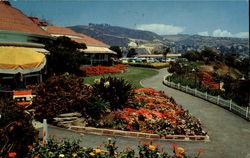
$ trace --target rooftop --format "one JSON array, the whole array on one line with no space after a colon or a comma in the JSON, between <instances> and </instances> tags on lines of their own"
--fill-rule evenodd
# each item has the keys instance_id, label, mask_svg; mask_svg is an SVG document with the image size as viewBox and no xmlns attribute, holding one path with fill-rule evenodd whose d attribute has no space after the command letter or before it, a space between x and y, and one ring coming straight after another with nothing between
<instances>
[{"instance_id":1,"label":"rooftop","mask_svg":"<svg viewBox=\"0 0 250 158\"><path fill-rule=\"evenodd\" d=\"M22 32L35 34L49 36L49 34L37 25L24 14L19 10L9 5L4 2L0 2L0 30L14 31L18 32Z\"/></svg>"}]
</instances>

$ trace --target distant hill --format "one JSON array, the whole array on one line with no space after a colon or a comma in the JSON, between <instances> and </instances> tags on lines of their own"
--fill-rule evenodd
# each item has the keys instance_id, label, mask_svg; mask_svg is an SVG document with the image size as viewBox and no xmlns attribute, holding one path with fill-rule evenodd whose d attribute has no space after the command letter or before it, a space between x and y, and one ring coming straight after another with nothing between
<instances>
[{"instance_id":1,"label":"distant hill","mask_svg":"<svg viewBox=\"0 0 250 158\"><path fill-rule=\"evenodd\" d=\"M135 48L141 53L151 53L155 51L159 50L164 46L170 46L172 53L183 53L187 51L194 50L199 51L207 47L210 47L216 49L224 54L229 53L234 53L244 57L248 56L248 39L239 38L217 37L213 37L194 35L167 35L161 36L155 33L148 31L144 31L126 28L117 26L113 26L106 24L90 24L87 26L81 25L73 26L68 27L79 33L83 33L106 43L110 45L114 45L122 47L125 50L129 48Z\"/></svg>"}]
</instances>

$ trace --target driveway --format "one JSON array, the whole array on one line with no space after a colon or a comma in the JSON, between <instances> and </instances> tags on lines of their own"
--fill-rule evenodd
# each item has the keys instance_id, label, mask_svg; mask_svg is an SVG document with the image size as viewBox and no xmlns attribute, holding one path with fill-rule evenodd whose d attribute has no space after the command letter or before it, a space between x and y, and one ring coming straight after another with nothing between
<instances>
[{"instance_id":1,"label":"driveway","mask_svg":"<svg viewBox=\"0 0 250 158\"><path fill-rule=\"evenodd\" d=\"M167 69L159 69L159 74L150 78L146 79L141 82L144 87L148 87L153 88L157 90L163 90L166 94L175 98L176 102L181 105L186 109L194 116L201 120L203 124L205 132L207 131L211 141L209 142L185 142L181 141L177 142L169 141L156 141L154 142L162 145L160 146L166 148L170 153L172 149L169 144L175 143L179 146L184 147L186 152L190 155L195 156L197 149L202 148L204 151L201 156L203 158L250 158L250 123L234 114L218 106L203 100L177 90L167 87L162 84L163 76L167 74ZM55 134L60 138L79 139L82 146L90 146L94 147L97 145L101 144L107 140L108 136L88 135L81 136L79 133L51 126L49 129L49 133ZM117 137L116 140L120 150L124 150L124 147L129 146L136 149L137 145L137 139L129 138Z\"/></svg>"}]
</instances>

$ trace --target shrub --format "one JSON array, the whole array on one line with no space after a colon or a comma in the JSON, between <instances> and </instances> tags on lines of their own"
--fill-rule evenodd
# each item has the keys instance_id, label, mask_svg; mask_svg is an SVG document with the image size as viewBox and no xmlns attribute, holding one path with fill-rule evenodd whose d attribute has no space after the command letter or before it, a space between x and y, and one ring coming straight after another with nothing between
<instances>
[{"instance_id":1,"label":"shrub","mask_svg":"<svg viewBox=\"0 0 250 158\"><path fill-rule=\"evenodd\" d=\"M110 76L106 78L105 77L100 79L96 79L94 84L93 85L93 95L97 96L102 98L110 103L111 110L113 110L122 109L127 103L129 96L131 96L132 92L132 85L123 79L115 77L110 77Z\"/></svg>"},{"instance_id":2,"label":"shrub","mask_svg":"<svg viewBox=\"0 0 250 158\"><path fill-rule=\"evenodd\" d=\"M105 74L112 73L110 74L119 73L122 72L118 69L113 67L99 66L90 66L88 67L81 67L80 70L83 70L81 71L85 72L86 75L96 75Z\"/></svg>"},{"instance_id":3,"label":"shrub","mask_svg":"<svg viewBox=\"0 0 250 158\"><path fill-rule=\"evenodd\" d=\"M0 157L5 158L7 158L9 154L21 158L26 156L28 152L28 146L33 144L38 133L34 128L31 121L32 119L30 114L24 110L24 107L18 105L12 100L8 100L4 99L6 100L0 100L0 153Z\"/></svg>"},{"instance_id":4,"label":"shrub","mask_svg":"<svg viewBox=\"0 0 250 158\"><path fill-rule=\"evenodd\" d=\"M77 111L83 114L84 115L86 115L86 106L88 103L88 98L92 96L90 95L89 91L89 87L84 85L83 82L83 78L72 75L65 73L65 74L58 76L53 76L47 80L43 83L39 84L36 88L37 94L36 98L34 100L33 105L35 109L35 117L40 121L43 119L48 119L49 122L51 122L53 118L60 114L65 113Z\"/></svg>"},{"instance_id":5,"label":"shrub","mask_svg":"<svg viewBox=\"0 0 250 158\"><path fill-rule=\"evenodd\" d=\"M99 119L103 116L102 115L110 111L110 105L108 101L107 103L104 99L96 97L97 96L93 96L89 101L88 106L87 104L86 110L87 114L93 119Z\"/></svg>"}]
</instances>

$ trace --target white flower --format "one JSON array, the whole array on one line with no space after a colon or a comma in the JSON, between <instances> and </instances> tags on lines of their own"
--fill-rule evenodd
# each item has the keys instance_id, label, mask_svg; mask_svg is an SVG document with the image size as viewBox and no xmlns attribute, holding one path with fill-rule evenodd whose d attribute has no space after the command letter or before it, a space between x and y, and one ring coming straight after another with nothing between
<instances>
[{"instance_id":1,"label":"white flower","mask_svg":"<svg viewBox=\"0 0 250 158\"><path fill-rule=\"evenodd\" d=\"M94 83L99 84L100 84L100 79L96 79L95 78Z\"/></svg>"},{"instance_id":2,"label":"white flower","mask_svg":"<svg viewBox=\"0 0 250 158\"><path fill-rule=\"evenodd\" d=\"M110 82L108 81L104 83L104 87L107 88L110 86Z\"/></svg>"},{"instance_id":3,"label":"white flower","mask_svg":"<svg viewBox=\"0 0 250 158\"><path fill-rule=\"evenodd\" d=\"M64 154L60 154L59 157L65 157L65 155Z\"/></svg>"}]
</instances>

